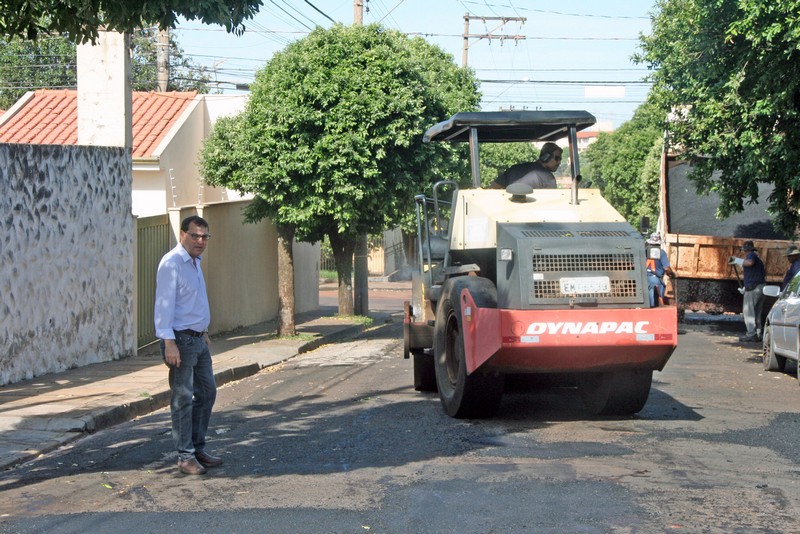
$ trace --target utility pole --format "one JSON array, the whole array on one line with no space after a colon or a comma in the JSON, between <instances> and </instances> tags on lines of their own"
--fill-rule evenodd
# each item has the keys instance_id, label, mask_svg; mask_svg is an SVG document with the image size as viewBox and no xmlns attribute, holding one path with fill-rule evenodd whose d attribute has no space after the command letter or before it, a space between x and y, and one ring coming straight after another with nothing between
<instances>
[{"instance_id":1,"label":"utility pole","mask_svg":"<svg viewBox=\"0 0 800 534\"><path fill-rule=\"evenodd\" d=\"M168 88L169 70L169 29L163 30L159 29L157 36L157 45L156 49L157 53L157 92L166 92Z\"/></svg>"},{"instance_id":2,"label":"utility pole","mask_svg":"<svg viewBox=\"0 0 800 534\"><path fill-rule=\"evenodd\" d=\"M363 25L363 16L364 0L354 0L354 25Z\"/></svg>"},{"instance_id":3,"label":"utility pole","mask_svg":"<svg viewBox=\"0 0 800 534\"><path fill-rule=\"evenodd\" d=\"M367 316L369 310L368 295L369 291L368 284L369 274L368 257L369 251L367 234L364 232L358 234L354 252L354 285L353 289L354 301L354 314ZM364 0L354 0L354 25L363 25L363 14Z\"/></svg>"},{"instance_id":4,"label":"utility pole","mask_svg":"<svg viewBox=\"0 0 800 534\"><path fill-rule=\"evenodd\" d=\"M501 43L508 39L518 41L527 38L523 35L496 35L492 33L504 26L507 22L520 22L524 24L527 19L523 17L492 17L472 16L467 13L464 16L463 48L462 55L462 67L468 66L468 59L469 39L500 39ZM499 24L488 33L484 34L470 34L469 29L470 19L475 19L485 21L499 21Z\"/></svg>"}]
</instances>

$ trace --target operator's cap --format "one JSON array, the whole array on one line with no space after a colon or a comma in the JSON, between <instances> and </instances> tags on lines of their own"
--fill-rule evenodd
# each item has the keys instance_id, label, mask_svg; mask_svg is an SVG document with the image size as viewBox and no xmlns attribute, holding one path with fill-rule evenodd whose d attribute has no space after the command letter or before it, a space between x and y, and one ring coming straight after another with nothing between
<instances>
[{"instance_id":1,"label":"operator's cap","mask_svg":"<svg viewBox=\"0 0 800 534\"><path fill-rule=\"evenodd\" d=\"M747 252L752 251L756 250L755 249L753 241L749 240L745 241L741 248L741 250Z\"/></svg>"},{"instance_id":2,"label":"operator's cap","mask_svg":"<svg viewBox=\"0 0 800 534\"><path fill-rule=\"evenodd\" d=\"M653 245L660 245L662 241L660 233L656 232L653 232L647 240L647 243Z\"/></svg>"},{"instance_id":3,"label":"operator's cap","mask_svg":"<svg viewBox=\"0 0 800 534\"><path fill-rule=\"evenodd\" d=\"M800 249L798 249L798 247L794 245L790 245L787 249L784 255L787 256L800 255Z\"/></svg>"}]
</instances>

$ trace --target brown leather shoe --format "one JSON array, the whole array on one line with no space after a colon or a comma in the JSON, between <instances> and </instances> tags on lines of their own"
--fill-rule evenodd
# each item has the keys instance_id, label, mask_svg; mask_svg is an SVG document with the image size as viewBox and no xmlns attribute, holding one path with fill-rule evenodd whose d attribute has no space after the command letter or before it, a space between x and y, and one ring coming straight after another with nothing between
<instances>
[{"instance_id":1,"label":"brown leather shoe","mask_svg":"<svg viewBox=\"0 0 800 534\"><path fill-rule=\"evenodd\" d=\"M202 466L207 468L211 468L219 466L223 464L223 460L221 458L212 456L202 451L194 453L197 460Z\"/></svg>"},{"instance_id":2,"label":"brown leather shoe","mask_svg":"<svg viewBox=\"0 0 800 534\"><path fill-rule=\"evenodd\" d=\"M201 465L196 458L191 458L187 460L178 460L178 466L181 472L185 474L192 475L201 475L206 473L206 468Z\"/></svg>"}]
</instances>

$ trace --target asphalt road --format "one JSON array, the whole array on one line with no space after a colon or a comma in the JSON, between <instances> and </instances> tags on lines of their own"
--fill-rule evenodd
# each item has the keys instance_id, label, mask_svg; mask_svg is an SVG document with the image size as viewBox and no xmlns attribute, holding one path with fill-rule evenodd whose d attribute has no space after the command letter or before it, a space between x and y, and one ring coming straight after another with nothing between
<instances>
[{"instance_id":1,"label":"asphalt road","mask_svg":"<svg viewBox=\"0 0 800 534\"><path fill-rule=\"evenodd\" d=\"M506 393L498 416L489 420L456 420L445 416L435 395L413 392L411 362L402 359L401 325L395 323L376 330L362 339L326 346L249 378L220 388L208 447L225 457L225 465L199 478L177 474L170 442L168 412L161 411L88 437L17 469L0 473L0 532L529 532L797 532L800 495L797 451L799 387L792 375L763 372L757 346L737 343L737 334L692 328L680 336L679 348L663 372L656 373L649 402L638 416L612 419L587 416L574 389L540 383Z\"/></svg>"}]
</instances>

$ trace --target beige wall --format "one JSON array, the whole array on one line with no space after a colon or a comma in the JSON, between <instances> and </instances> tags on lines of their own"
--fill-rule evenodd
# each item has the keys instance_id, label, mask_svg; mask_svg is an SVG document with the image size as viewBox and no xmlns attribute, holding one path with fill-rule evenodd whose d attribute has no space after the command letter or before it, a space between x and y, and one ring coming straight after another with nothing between
<instances>
[{"instance_id":1,"label":"beige wall","mask_svg":"<svg viewBox=\"0 0 800 534\"><path fill-rule=\"evenodd\" d=\"M167 193L166 198L169 203L165 207L171 206L171 183L169 172L171 168L176 184L176 206L190 206L223 200L222 189L206 186L202 182L198 167L198 158L205 132L205 121L206 117L203 100L195 100L187 110L169 136L165 138L157 149L155 154L159 159L159 164L164 181L162 186Z\"/></svg>"},{"instance_id":2,"label":"beige wall","mask_svg":"<svg viewBox=\"0 0 800 534\"><path fill-rule=\"evenodd\" d=\"M319 281L320 247L319 243L312 244L295 242L293 248L293 256L295 276L295 312L300 313L319 309Z\"/></svg>"},{"instance_id":3,"label":"beige wall","mask_svg":"<svg viewBox=\"0 0 800 534\"><path fill-rule=\"evenodd\" d=\"M273 223L265 220L255 224L244 224L242 212L249 201L232 201L169 210L173 232L177 239L181 219L196 213L208 221L212 238L203 257L202 265L207 284L212 321L209 329L212 334L276 319L278 314L277 232ZM296 244L294 248L295 256L295 313L319 309L319 245Z\"/></svg>"},{"instance_id":4,"label":"beige wall","mask_svg":"<svg viewBox=\"0 0 800 534\"><path fill-rule=\"evenodd\" d=\"M155 171L133 170L132 210L134 215L138 217L148 217L156 215L166 215L166 207L172 207L171 189L168 186L165 191L165 178L164 173L159 170ZM167 184L169 183L167 174Z\"/></svg>"}]
</instances>

